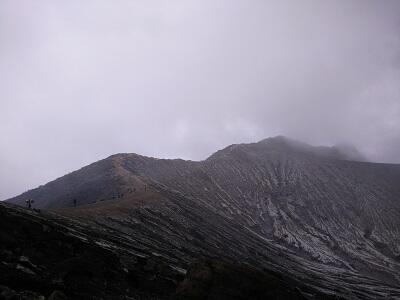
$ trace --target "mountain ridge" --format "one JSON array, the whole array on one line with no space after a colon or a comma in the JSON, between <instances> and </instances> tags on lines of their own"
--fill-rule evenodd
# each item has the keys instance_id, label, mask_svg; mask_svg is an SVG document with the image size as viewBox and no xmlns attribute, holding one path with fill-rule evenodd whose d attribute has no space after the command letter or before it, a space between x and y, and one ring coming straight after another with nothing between
<instances>
[{"instance_id":1,"label":"mountain ridge","mask_svg":"<svg viewBox=\"0 0 400 300\"><path fill-rule=\"evenodd\" d=\"M379 164L346 160L331 148L319 148L277 137L250 144L239 144L228 146L202 161L194 161L159 159L132 154L117 154L72 173L63 178L31 193L10 200L23 206L26 197L37 197L35 204L86 224L104 230L135 247L140 255L161 257L165 262L185 270L197 258L215 258L231 263L237 261L260 270L266 269L283 274L289 270L294 278L321 292L350 299L400 299L400 221L400 165ZM73 198L77 199L77 208L73 204Z\"/></svg>"},{"instance_id":2,"label":"mountain ridge","mask_svg":"<svg viewBox=\"0 0 400 300\"><path fill-rule=\"evenodd\" d=\"M60 180L69 179L74 182L74 175L80 172L85 173L84 177L96 177L97 174L101 173L105 173L105 175L113 175L106 173L114 169L118 169L118 165L116 162L124 158L133 159L142 159L158 161L180 162L191 163L201 163L205 161L211 160L217 156L223 154L223 155L235 148L258 146L264 144L277 151L286 150L295 151L299 151L319 157L329 159L333 159L344 160L349 158L334 147L317 146L311 146L307 144L293 140L283 136L275 136L277 137L267 138L255 143L233 144L212 154L206 159L201 161L197 161L178 159L172 159L158 158L140 155L135 153L117 153L88 165L58 178L36 188L28 190L20 195L7 199L5 201L18 204L23 205L25 200L29 198L36 198L41 196L37 194L38 189L46 189L46 187L56 185ZM118 196L118 191L116 191L114 196L110 194L98 195L98 200L105 200L102 198L114 198ZM46 204L40 204L36 203L36 207L51 207ZM118 179L111 176L103 179L112 181ZM54 197L54 191L45 191ZM71 194L70 201L75 197ZM360 161L366 161L361 158L360 156Z\"/></svg>"}]
</instances>

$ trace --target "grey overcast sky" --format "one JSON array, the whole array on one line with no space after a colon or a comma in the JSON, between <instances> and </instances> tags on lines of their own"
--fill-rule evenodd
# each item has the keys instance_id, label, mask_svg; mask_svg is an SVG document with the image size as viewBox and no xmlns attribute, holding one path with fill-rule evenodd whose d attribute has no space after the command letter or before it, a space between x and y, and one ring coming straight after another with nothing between
<instances>
[{"instance_id":1,"label":"grey overcast sky","mask_svg":"<svg viewBox=\"0 0 400 300\"><path fill-rule=\"evenodd\" d=\"M257 141L269 136L284 135L314 144L331 145L344 142L353 144L373 161L400 163L400 1L337 0L333 1L201 0L167 0L163 1L107 0L0 0L0 199L8 198L114 153L133 152L150 156L170 158L203 159L218 149L232 143Z\"/></svg>"}]
</instances>

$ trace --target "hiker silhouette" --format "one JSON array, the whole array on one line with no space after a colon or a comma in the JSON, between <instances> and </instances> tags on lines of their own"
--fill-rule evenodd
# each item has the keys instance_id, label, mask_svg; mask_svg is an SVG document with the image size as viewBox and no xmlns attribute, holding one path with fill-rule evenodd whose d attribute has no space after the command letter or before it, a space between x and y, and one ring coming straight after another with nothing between
<instances>
[{"instance_id":1,"label":"hiker silhouette","mask_svg":"<svg viewBox=\"0 0 400 300\"><path fill-rule=\"evenodd\" d=\"M28 208L32 208L32 203L34 203L34 200L32 199L28 199L26 200L27 206Z\"/></svg>"}]
</instances>

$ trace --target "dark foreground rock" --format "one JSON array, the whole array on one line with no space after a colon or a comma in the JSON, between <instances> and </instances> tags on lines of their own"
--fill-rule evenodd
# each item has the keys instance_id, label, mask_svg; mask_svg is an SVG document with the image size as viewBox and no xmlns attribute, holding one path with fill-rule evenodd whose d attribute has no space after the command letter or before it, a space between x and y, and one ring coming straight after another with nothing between
<instances>
[{"instance_id":1,"label":"dark foreground rock","mask_svg":"<svg viewBox=\"0 0 400 300\"><path fill-rule=\"evenodd\" d=\"M154 293L161 297L171 294L174 290L174 285L162 285L162 280L158 281L156 273L151 269L147 275L138 263L137 269L129 271L120 261L120 257L115 253L96 244L95 232L92 240L88 232L83 232L73 222L69 223L67 219L57 220L52 216L41 212L17 209L0 203L0 299L50 299L54 300L73 299L127 299L141 297L142 294L148 298ZM151 285L153 285L159 284L164 288L159 291ZM147 280L150 276L154 280Z\"/></svg>"},{"instance_id":2,"label":"dark foreground rock","mask_svg":"<svg viewBox=\"0 0 400 300\"><path fill-rule=\"evenodd\" d=\"M0 202L0 300L22 299L31 300L102 299L294 299L325 299L323 294L318 293L289 278L284 278L277 274L257 271L250 267L215 261L202 261L193 264L185 275L183 270L175 270L155 258L147 258L135 256L115 242L105 240L106 236L96 230L82 227L80 223L51 213L29 210ZM306 298L309 293L313 298Z\"/></svg>"},{"instance_id":3,"label":"dark foreground rock","mask_svg":"<svg viewBox=\"0 0 400 300\"><path fill-rule=\"evenodd\" d=\"M313 291L302 291L298 284L287 278L283 278L278 274L274 274L266 272L261 272L248 267L240 266L218 262L207 261L209 262L198 262L192 266L184 280L179 284L174 297L181 300L188 299L199 300L203 299L214 300L225 300L234 299L241 300L250 299L254 300L273 299L305 300L310 299L333 299L335 298L324 295L315 295Z\"/></svg>"}]
</instances>

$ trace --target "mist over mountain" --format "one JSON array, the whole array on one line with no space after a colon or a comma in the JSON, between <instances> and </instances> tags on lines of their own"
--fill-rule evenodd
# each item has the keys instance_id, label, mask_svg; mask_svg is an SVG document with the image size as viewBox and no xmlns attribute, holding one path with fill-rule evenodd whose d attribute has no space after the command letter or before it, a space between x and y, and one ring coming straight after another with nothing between
<instances>
[{"instance_id":1,"label":"mist over mountain","mask_svg":"<svg viewBox=\"0 0 400 300\"><path fill-rule=\"evenodd\" d=\"M400 0L356 0L192 0L114 1L0 0L0 300L349 300L400 300Z\"/></svg>"},{"instance_id":2,"label":"mist over mountain","mask_svg":"<svg viewBox=\"0 0 400 300\"><path fill-rule=\"evenodd\" d=\"M269 136L281 134L315 145L351 144L361 151L370 162L400 163L400 37L400 2L396 0L326 0L256 0L252 1L208 0L167 1L157 0L153 3L125 0L114 2L102 0L84 2L43 0L38 3L25 0L1 0L0 5L0 92L0 135L4 137L0 142L0 200L8 198L115 153L132 152L154 157L202 160L218 149L234 143L253 142Z\"/></svg>"},{"instance_id":3,"label":"mist over mountain","mask_svg":"<svg viewBox=\"0 0 400 300\"><path fill-rule=\"evenodd\" d=\"M188 270L198 259L209 259L253 269L266 274L277 274L286 278L284 282L293 288L298 288L305 299L324 299L330 296L345 299L400 299L399 279L400 263L400 185L400 165L365 162L353 148L329 147L316 147L281 136L250 144L235 144L218 151L203 161L193 161L160 159L131 154L116 154L6 201L25 206L25 199L34 199L34 207L49 209L56 213L76 220L109 236L102 243L108 244L109 237L135 249L133 256L159 259L177 270Z\"/></svg>"}]
</instances>

